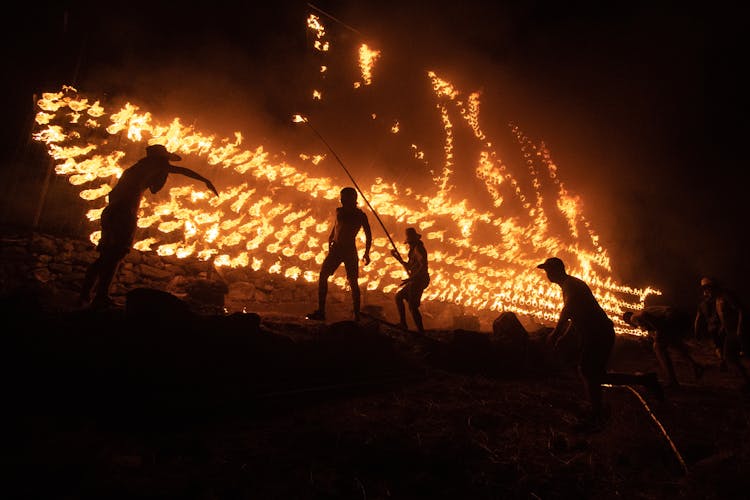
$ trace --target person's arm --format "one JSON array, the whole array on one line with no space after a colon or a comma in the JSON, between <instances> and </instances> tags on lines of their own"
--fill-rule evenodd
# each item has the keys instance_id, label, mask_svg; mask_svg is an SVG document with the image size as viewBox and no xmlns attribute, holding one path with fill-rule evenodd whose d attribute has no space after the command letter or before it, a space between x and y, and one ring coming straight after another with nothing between
<instances>
[{"instance_id":1,"label":"person's arm","mask_svg":"<svg viewBox=\"0 0 750 500\"><path fill-rule=\"evenodd\" d=\"M740 331L742 317L741 312L737 306L729 299L725 297L720 297L716 299L716 309L722 329L728 334L734 334L739 338L741 334L741 329Z\"/></svg>"},{"instance_id":2,"label":"person's arm","mask_svg":"<svg viewBox=\"0 0 750 500\"><path fill-rule=\"evenodd\" d=\"M370 257L369 255L372 243L372 234L370 225L367 216L362 211L362 227L365 233L365 239L366 237L365 246L365 251L363 257L366 266L370 263Z\"/></svg>"},{"instance_id":3,"label":"person's arm","mask_svg":"<svg viewBox=\"0 0 750 500\"><path fill-rule=\"evenodd\" d=\"M408 272L408 267L406 262L404 260L396 248L395 250L395 248L391 250L391 254L397 261L401 263Z\"/></svg>"},{"instance_id":4,"label":"person's arm","mask_svg":"<svg viewBox=\"0 0 750 500\"><path fill-rule=\"evenodd\" d=\"M564 306L561 312L556 325L552 332L548 336L547 340L554 345L559 344L571 330L571 326L570 315L567 306Z\"/></svg>"},{"instance_id":5,"label":"person's arm","mask_svg":"<svg viewBox=\"0 0 750 500\"><path fill-rule=\"evenodd\" d=\"M334 238L336 229L336 225L338 220L338 208L337 210L337 216L332 227L331 231L329 235L328 242L329 248L328 246L329 251L333 248L334 244Z\"/></svg>"},{"instance_id":6,"label":"person's arm","mask_svg":"<svg viewBox=\"0 0 750 500\"><path fill-rule=\"evenodd\" d=\"M170 164L169 173L178 174L200 181L205 183L208 188L218 197L218 193L211 181L194 171L190 169L183 167L175 166Z\"/></svg>"},{"instance_id":7,"label":"person's arm","mask_svg":"<svg viewBox=\"0 0 750 500\"><path fill-rule=\"evenodd\" d=\"M650 333L655 333L657 329L653 320L653 318L646 313L640 312L633 315L632 319L638 327Z\"/></svg>"}]
</instances>

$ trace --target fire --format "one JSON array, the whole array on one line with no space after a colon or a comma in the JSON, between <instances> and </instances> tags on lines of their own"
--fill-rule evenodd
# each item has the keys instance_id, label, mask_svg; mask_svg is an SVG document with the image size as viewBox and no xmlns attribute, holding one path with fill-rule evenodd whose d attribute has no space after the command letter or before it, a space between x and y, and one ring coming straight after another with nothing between
<instances>
[{"instance_id":1,"label":"fire","mask_svg":"<svg viewBox=\"0 0 750 500\"><path fill-rule=\"evenodd\" d=\"M364 85L370 85L372 82L372 72L375 62L380 56L380 51L370 49L367 44L362 44L359 49L358 53L359 57L359 64Z\"/></svg>"},{"instance_id":2,"label":"fire","mask_svg":"<svg viewBox=\"0 0 750 500\"><path fill-rule=\"evenodd\" d=\"M330 46L329 42L325 40L325 29L320 20L317 16L311 14L307 20L307 26L310 30L314 32L316 39L314 43L315 49L320 51L325 52L329 50Z\"/></svg>"},{"instance_id":3,"label":"fire","mask_svg":"<svg viewBox=\"0 0 750 500\"><path fill-rule=\"evenodd\" d=\"M477 310L510 311L547 323L555 321L563 304L560 290L535 266L549 256L561 256L571 273L586 281L621 333L641 334L619 320L622 310L642 308L646 296L661 293L653 288L638 289L619 284L613 279L610 258L584 214L582 200L564 185L548 148L526 136L516 124L509 127L524 160L523 171L517 172L506 164L481 126L481 96L477 92L466 94L432 70L425 75L431 85L438 117L443 127L442 160L434 160L433 187L427 191L380 177L359 188L394 236L410 225L422 233L430 257L431 281L423 300L450 303ZM319 172L326 155L314 154L287 157L274 154L261 144L246 147L241 133L221 138L187 125L178 116L165 121L131 103L112 108L67 86L58 92L45 93L38 102L36 140L45 144L49 155L56 160L56 174L65 175L92 207L85 215L91 221L98 220L112 186L125 168L142 156L146 144L160 143L184 156L184 164L201 171L223 172L218 198L190 183L169 188L167 193L144 197L139 212L137 250L211 261L215 266L246 267L295 280L314 282L327 251L327 239L342 184ZM362 270L359 283L366 289L394 293L404 275L402 266L390 255L389 239L380 235L372 218L374 237L370 265ZM454 134L459 126L469 132L480 152L473 165L454 159ZM406 153L427 165L426 152L412 143ZM314 15L307 21L320 42L326 31ZM294 115L292 122L310 124L307 116ZM333 284L346 288L346 278L337 275ZM89 237L95 243L101 234L95 229Z\"/></svg>"}]
</instances>

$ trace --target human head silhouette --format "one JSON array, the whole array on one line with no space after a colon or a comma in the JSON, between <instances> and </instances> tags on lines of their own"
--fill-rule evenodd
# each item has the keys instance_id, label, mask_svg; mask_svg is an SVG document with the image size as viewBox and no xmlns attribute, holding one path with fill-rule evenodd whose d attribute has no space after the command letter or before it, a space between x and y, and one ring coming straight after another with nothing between
<instances>
[{"instance_id":1,"label":"human head silhouette","mask_svg":"<svg viewBox=\"0 0 750 500\"><path fill-rule=\"evenodd\" d=\"M169 152L164 145L160 144L154 144L146 147L146 151L147 157L154 158L164 158L168 160L175 161L180 161L182 158L178 155L174 153Z\"/></svg>"},{"instance_id":2,"label":"human head silhouette","mask_svg":"<svg viewBox=\"0 0 750 500\"><path fill-rule=\"evenodd\" d=\"M405 243L408 243L413 244L417 242L421 239L421 234L417 233L416 229L411 227L410 227L405 230Z\"/></svg>"},{"instance_id":3,"label":"human head silhouette","mask_svg":"<svg viewBox=\"0 0 750 500\"><path fill-rule=\"evenodd\" d=\"M342 206L355 207L357 203L357 190L351 187L344 187L340 192L340 198Z\"/></svg>"},{"instance_id":4,"label":"human head silhouette","mask_svg":"<svg viewBox=\"0 0 750 500\"><path fill-rule=\"evenodd\" d=\"M556 257L552 257L547 259L541 264L535 267L545 270L547 277L551 282L555 283L559 283L566 275L565 267L563 261Z\"/></svg>"}]
</instances>

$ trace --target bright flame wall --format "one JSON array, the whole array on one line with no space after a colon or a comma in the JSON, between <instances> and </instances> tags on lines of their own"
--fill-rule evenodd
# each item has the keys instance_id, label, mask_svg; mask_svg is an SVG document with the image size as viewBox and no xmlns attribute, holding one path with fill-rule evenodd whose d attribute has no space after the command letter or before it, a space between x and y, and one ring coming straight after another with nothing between
<instances>
[{"instance_id":1,"label":"bright flame wall","mask_svg":"<svg viewBox=\"0 0 750 500\"><path fill-rule=\"evenodd\" d=\"M422 233L429 253L432 280L424 300L448 302L479 310L512 311L547 323L555 320L562 305L559 286L549 283L535 264L555 254L566 262L569 272L586 280L620 332L637 333L618 320L623 309L640 309L646 296L659 291L621 286L612 278L609 257L581 212L581 202L562 185L548 151L528 138L515 126L512 131L526 161L526 177L511 174L479 126L479 95L464 97L449 83L431 72L429 76L445 131L443 168L435 174L433 192L425 192L381 178L361 189L388 228L416 227ZM163 123L131 104L109 111L99 101L79 95L76 90L66 86L60 92L44 94L39 103L37 140L43 142L57 163L56 172L81 188L80 196L93 204L87 218L97 220L106 202L106 197L122 170L141 157L146 144L161 143L187 157L184 164L201 172L201 163L228 173L217 198L187 179L161 196L144 196L138 224L143 235L134 248L180 257L195 256L221 266L245 267L283 275L288 279L314 281L326 252L325 246L341 187L331 177L311 175L316 169L309 156L296 162L279 160L261 145L245 148L241 134L220 139L183 125L179 117ZM485 188L484 196L492 200L493 210L479 209L456 190L452 139L455 127L464 126L472 133L482 150L470 176ZM371 264L361 272L360 286L386 293L395 291L405 271L389 254L390 242L379 234L375 218L370 217L374 235ZM345 277L337 275L334 283L345 288ZM90 237L96 242L100 234L95 230Z\"/></svg>"}]
</instances>

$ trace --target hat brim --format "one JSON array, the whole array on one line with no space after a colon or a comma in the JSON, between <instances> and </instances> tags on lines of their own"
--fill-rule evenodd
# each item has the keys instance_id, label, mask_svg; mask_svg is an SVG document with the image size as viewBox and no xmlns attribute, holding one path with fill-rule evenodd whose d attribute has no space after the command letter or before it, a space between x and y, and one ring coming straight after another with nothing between
<instances>
[{"instance_id":1,"label":"hat brim","mask_svg":"<svg viewBox=\"0 0 750 500\"><path fill-rule=\"evenodd\" d=\"M168 153L167 159L171 161L181 161L182 159L182 157L174 153Z\"/></svg>"}]
</instances>

